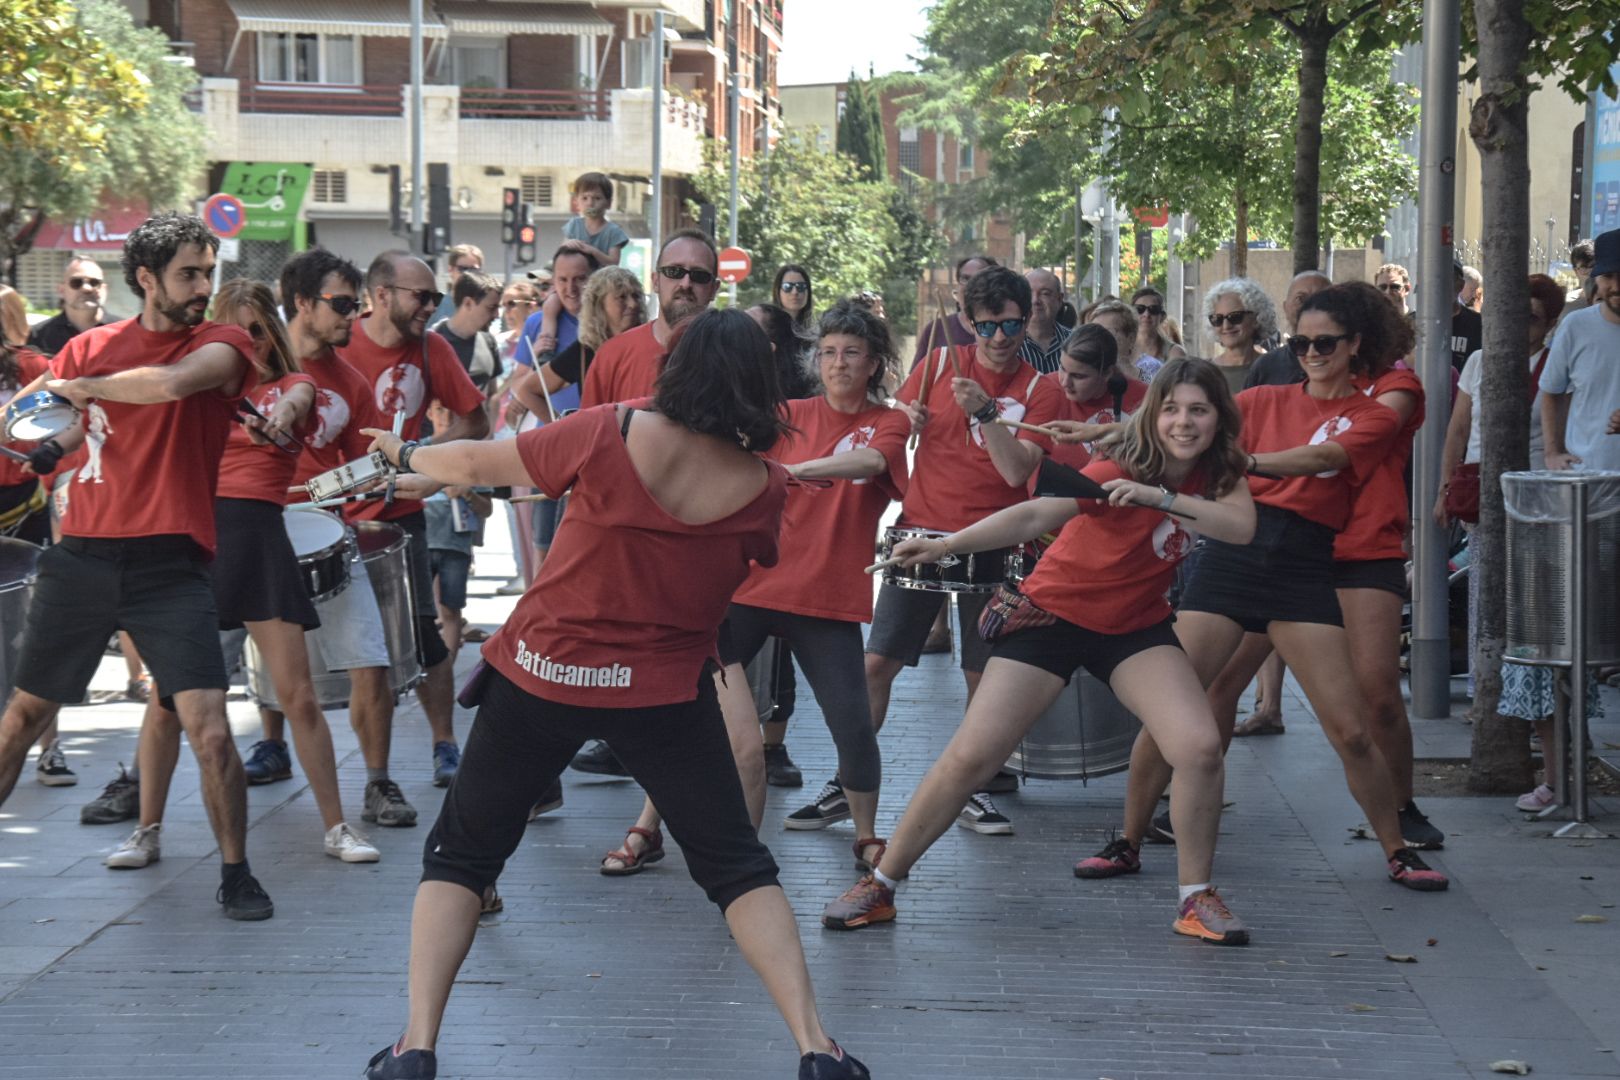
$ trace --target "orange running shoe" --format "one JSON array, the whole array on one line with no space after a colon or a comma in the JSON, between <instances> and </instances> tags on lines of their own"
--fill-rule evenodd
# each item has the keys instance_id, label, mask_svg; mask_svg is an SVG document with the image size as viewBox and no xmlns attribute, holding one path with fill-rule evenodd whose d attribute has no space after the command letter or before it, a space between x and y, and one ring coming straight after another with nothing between
<instances>
[{"instance_id":1,"label":"orange running shoe","mask_svg":"<svg viewBox=\"0 0 1620 1080\"><path fill-rule=\"evenodd\" d=\"M835 901L825 907L822 918L823 925L828 929L849 930L858 929L875 923L893 921L897 913L894 903L894 891L876 880L874 874L867 874Z\"/></svg>"},{"instance_id":2,"label":"orange running shoe","mask_svg":"<svg viewBox=\"0 0 1620 1080\"><path fill-rule=\"evenodd\" d=\"M1179 916L1173 924L1175 933L1198 938L1209 943L1225 945L1246 945L1249 939L1248 929L1228 908L1212 886L1195 894L1181 904Z\"/></svg>"}]
</instances>

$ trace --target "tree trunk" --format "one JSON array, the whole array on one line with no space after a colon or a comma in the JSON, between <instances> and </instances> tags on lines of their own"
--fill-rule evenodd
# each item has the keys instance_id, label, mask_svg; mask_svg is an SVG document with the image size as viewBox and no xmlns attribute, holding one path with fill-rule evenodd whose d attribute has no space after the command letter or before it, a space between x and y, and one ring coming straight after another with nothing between
<instances>
[{"instance_id":1,"label":"tree trunk","mask_svg":"<svg viewBox=\"0 0 1620 1080\"><path fill-rule=\"evenodd\" d=\"M1315 269L1319 253L1322 123L1325 106L1328 53L1334 31L1320 15L1309 20L1299 34L1300 56L1298 75L1299 94L1295 126L1295 160L1292 187L1293 216L1292 243L1294 273Z\"/></svg>"},{"instance_id":2,"label":"tree trunk","mask_svg":"<svg viewBox=\"0 0 1620 1080\"><path fill-rule=\"evenodd\" d=\"M1527 352L1529 303L1528 275L1530 175L1526 132L1527 102L1522 71L1528 54L1529 34L1522 0L1476 0L1480 95L1472 109L1469 131L1481 157L1483 273L1490 303L1484 308L1481 431L1480 520L1471 540L1470 573L1479 573L1473 745L1468 788L1479 793L1509 793L1527 788L1531 775L1525 723L1498 715L1506 621L1506 521L1500 482L1501 473L1527 467L1529 429Z\"/></svg>"}]
</instances>

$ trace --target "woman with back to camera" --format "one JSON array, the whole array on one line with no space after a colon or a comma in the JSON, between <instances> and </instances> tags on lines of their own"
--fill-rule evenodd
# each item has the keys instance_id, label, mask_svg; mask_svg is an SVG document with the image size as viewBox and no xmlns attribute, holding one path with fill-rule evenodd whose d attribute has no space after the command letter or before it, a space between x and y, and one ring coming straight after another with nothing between
<instances>
[{"instance_id":1,"label":"woman with back to camera","mask_svg":"<svg viewBox=\"0 0 1620 1080\"><path fill-rule=\"evenodd\" d=\"M822 1028L792 911L777 881L777 866L753 828L717 699L713 674L717 632L732 593L756 564L773 565L788 476L780 466L760 459L783 434L781 398L764 333L743 313L718 310L701 313L682 329L650 399L595 407L505 442L465 441L423 447L374 429L375 447L402 468L446 485L533 485L555 498L572 489L568 519L537 579L483 651L485 666L465 692L479 703L462 761L428 841L413 915L409 1015L403 1035L368 1063L370 1080L431 1080L436 1074L435 1046L450 990L472 943L483 894L521 842L528 810L588 738L605 738L665 814L693 877L723 912L735 942L781 1010L800 1052L799 1080L863 1080L870 1072L835 1045ZM624 582L638 582L635 605L624 604Z\"/></svg>"}]
</instances>

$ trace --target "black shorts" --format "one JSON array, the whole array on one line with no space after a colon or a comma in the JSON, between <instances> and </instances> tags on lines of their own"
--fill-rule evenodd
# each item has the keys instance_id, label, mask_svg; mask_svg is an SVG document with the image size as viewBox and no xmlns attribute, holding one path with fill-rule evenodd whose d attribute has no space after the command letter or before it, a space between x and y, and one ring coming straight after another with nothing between
<instances>
[{"instance_id":1,"label":"black shorts","mask_svg":"<svg viewBox=\"0 0 1620 1080\"><path fill-rule=\"evenodd\" d=\"M284 524L282 507L271 502L219 497L214 505L218 550L210 569L221 631L237 629L246 623L280 620L314 630L321 624L310 597Z\"/></svg>"},{"instance_id":2,"label":"black shorts","mask_svg":"<svg viewBox=\"0 0 1620 1080\"><path fill-rule=\"evenodd\" d=\"M1406 561L1400 557L1376 560L1338 561L1334 564L1336 589L1372 589L1386 591L1404 599L1408 594Z\"/></svg>"},{"instance_id":3,"label":"black shorts","mask_svg":"<svg viewBox=\"0 0 1620 1080\"><path fill-rule=\"evenodd\" d=\"M1049 672L1068 682L1075 671L1082 666L1095 678L1106 684L1119 664L1135 654L1164 645L1180 650L1181 646L1172 628L1173 619L1166 619L1147 628L1120 634L1100 633L1058 618L1055 624L1016 631L992 646L992 657L1019 661Z\"/></svg>"},{"instance_id":4,"label":"black shorts","mask_svg":"<svg viewBox=\"0 0 1620 1080\"><path fill-rule=\"evenodd\" d=\"M879 589L865 651L899 661L907 667L917 666L935 619L949 594L943 592L909 589L885 582ZM962 670L970 672L981 672L991 652L978 634L977 624L991 594L962 592L958 594L957 611Z\"/></svg>"},{"instance_id":5,"label":"black shorts","mask_svg":"<svg viewBox=\"0 0 1620 1080\"><path fill-rule=\"evenodd\" d=\"M392 520L392 524L405 529L409 537L408 554L411 600L416 626L417 650L424 670L434 667L449 658L449 652L437 628L437 614L433 588L431 552L428 546L425 514L419 510L403 517Z\"/></svg>"},{"instance_id":6,"label":"black shorts","mask_svg":"<svg viewBox=\"0 0 1620 1080\"><path fill-rule=\"evenodd\" d=\"M1272 621L1344 625L1335 590L1335 567L1332 556L1335 531L1290 511L1256 503L1257 527L1251 544L1237 545L1206 538L1201 550L1196 571L1181 598L1179 611L1215 613L1237 622L1246 632L1264 633Z\"/></svg>"},{"instance_id":7,"label":"black shorts","mask_svg":"<svg viewBox=\"0 0 1620 1080\"><path fill-rule=\"evenodd\" d=\"M53 703L81 702L111 634L118 629L128 631L166 702L179 692L196 689L225 689L228 683L220 646L214 594L203 551L187 536L172 535L116 539L67 537L41 555L18 663L17 688Z\"/></svg>"}]
</instances>

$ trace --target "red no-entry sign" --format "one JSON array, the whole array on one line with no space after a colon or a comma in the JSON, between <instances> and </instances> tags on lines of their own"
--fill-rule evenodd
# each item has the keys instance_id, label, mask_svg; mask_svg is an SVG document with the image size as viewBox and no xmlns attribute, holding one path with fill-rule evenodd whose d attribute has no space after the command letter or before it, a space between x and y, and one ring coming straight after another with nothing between
<instances>
[{"instance_id":1,"label":"red no-entry sign","mask_svg":"<svg viewBox=\"0 0 1620 1080\"><path fill-rule=\"evenodd\" d=\"M232 238L240 234L247 222L245 208L242 202L234 196L222 193L216 193L207 199L203 208L203 218L209 229L222 239Z\"/></svg>"},{"instance_id":2,"label":"red no-entry sign","mask_svg":"<svg viewBox=\"0 0 1620 1080\"><path fill-rule=\"evenodd\" d=\"M735 284L744 281L750 274L752 265L750 255L741 248L728 247L719 252L718 265L718 276L724 283Z\"/></svg>"}]
</instances>

